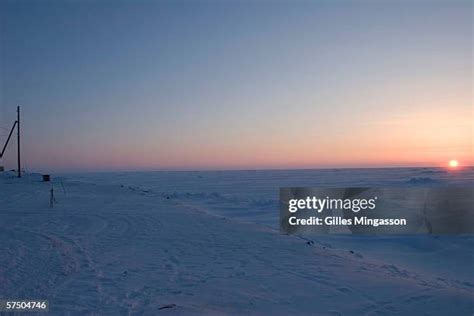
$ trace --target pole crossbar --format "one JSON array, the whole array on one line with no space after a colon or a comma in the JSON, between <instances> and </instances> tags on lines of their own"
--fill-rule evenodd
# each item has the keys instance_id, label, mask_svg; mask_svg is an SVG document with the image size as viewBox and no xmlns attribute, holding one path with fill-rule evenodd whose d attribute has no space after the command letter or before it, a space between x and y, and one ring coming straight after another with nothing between
<instances>
[{"instance_id":1,"label":"pole crossbar","mask_svg":"<svg viewBox=\"0 0 474 316\"><path fill-rule=\"evenodd\" d=\"M4 145L4 146L1 153L0 154L0 158L2 158L4 154L10 139L17 124L17 121L15 121L11 129L5 144Z\"/></svg>"},{"instance_id":2,"label":"pole crossbar","mask_svg":"<svg viewBox=\"0 0 474 316\"><path fill-rule=\"evenodd\" d=\"M17 154L18 174L19 179L21 176L21 166L20 145L20 108L18 105L17 110L17 119L14 123L10 131L7 139L0 154L0 158L2 158L6 150L8 144L15 129L16 126L17 130Z\"/></svg>"}]
</instances>

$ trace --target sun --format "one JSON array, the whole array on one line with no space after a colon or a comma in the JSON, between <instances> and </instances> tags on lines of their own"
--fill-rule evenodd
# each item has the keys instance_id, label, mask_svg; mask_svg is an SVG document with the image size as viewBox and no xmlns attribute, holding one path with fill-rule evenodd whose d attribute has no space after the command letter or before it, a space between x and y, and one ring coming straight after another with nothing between
<instances>
[{"instance_id":1,"label":"sun","mask_svg":"<svg viewBox=\"0 0 474 316\"><path fill-rule=\"evenodd\" d=\"M450 160L449 163L449 167L455 169L453 168L457 168L459 165L459 164L457 160Z\"/></svg>"}]
</instances>

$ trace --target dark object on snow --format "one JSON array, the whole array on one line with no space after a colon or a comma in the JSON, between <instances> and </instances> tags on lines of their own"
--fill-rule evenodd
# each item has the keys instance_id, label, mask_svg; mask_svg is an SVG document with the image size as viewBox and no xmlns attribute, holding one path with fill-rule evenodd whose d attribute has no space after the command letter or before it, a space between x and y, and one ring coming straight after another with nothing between
<instances>
[{"instance_id":1,"label":"dark object on snow","mask_svg":"<svg viewBox=\"0 0 474 316\"><path fill-rule=\"evenodd\" d=\"M43 174L42 177L43 182L49 182L50 180L50 175L48 174Z\"/></svg>"},{"instance_id":2,"label":"dark object on snow","mask_svg":"<svg viewBox=\"0 0 474 316\"><path fill-rule=\"evenodd\" d=\"M55 206L53 205L57 203L57 202L54 196L54 192L53 188L51 188L50 193L50 208L52 208Z\"/></svg>"},{"instance_id":3,"label":"dark object on snow","mask_svg":"<svg viewBox=\"0 0 474 316\"><path fill-rule=\"evenodd\" d=\"M160 310L171 308L177 307L176 306L176 304L166 304L168 305L164 305L158 308Z\"/></svg>"},{"instance_id":4,"label":"dark object on snow","mask_svg":"<svg viewBox=\"0 0 474 316\"><path fill-rule=\"evenodd\" d=\"M4 172L4 167L2 166L0 166L0 172Z\"/></svg>"}]
</instances>

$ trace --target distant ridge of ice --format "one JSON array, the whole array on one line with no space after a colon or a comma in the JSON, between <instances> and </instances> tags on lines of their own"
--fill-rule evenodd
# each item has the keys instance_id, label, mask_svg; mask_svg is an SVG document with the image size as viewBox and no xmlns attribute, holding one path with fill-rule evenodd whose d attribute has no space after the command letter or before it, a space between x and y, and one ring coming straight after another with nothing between
<instances>
[{"instance_id":1,"label":"distant ridge of ice","mask_svg":"<svg viewBox=\"0 0 474 316\"><path fill-rule=\"evenodd\" d=\"M410 184L426 184L437 183L438 181L429 177L412 177L414 178L410 178L407 182Z\"/></svg>"}]
</instances>

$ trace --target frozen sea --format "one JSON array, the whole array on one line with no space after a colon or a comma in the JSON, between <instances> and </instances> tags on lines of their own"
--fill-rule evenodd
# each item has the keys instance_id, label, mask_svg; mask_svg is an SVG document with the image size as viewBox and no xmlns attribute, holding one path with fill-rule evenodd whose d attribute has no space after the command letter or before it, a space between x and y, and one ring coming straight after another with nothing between
<instances>
[{"instance_id":1,"label":"frozen sea","mask_svg":"<svg viewBox=\"0 0 474 316\"><path fill-rule=\"evenodd\" d=\"M278 209L279 187L286 187L397 187L467 186L474 186L474 167L466 167L459 170L452 171L441 168L398 168L344 169L272 170L216 171L177 171L106 173L95 173L75 174L74 178L86 182L119 184L130 187L142 188L155 193L186 201L207 212L218 215L227 216L277 228L279 214Z\"/></svg>"},{"instance_id":2,"label":"frozen sea","mask_svg":"<svg viewBox=\"0 0 474 316\"><path fill-rule=\"evenodd\" d=\"M0 298L23 298L50 299L50 314L147 315L165 314L180 315L349 315L472 315L474 308L474 237L469 235L455 236L432 235L382 236L329 235L293 236L281 234L278 229L279 212L278 197L280 187L340 187L395 186L400 187L463 186L474 187L474 167L453 171L435 168L212 171L90 173L52 175L53 182L41 182L40 174L28 173L20 180L11 172L0 173ZM50 192L52 188L57 202L50 208Z\"/></svg>"},{"instance_id":3,"label":"frozen sea","mask_svg":"<svg viewBox=\"0 0 474 316\"><path fill-rule=\"evenodd\" d=\"M455 170L427 167L417 168L389 168L266 170L219 171L170 171L148 172L100 173L76 174L75 178L85 182L121 185L138 190L142 190L169 198L200 211L215 215L265 226L279 230L279 187L417 187L468 186L474 188L474 167L466 167ZM388 260L394 263L399 263L419 271L430 271L444 277L467 279L474 284L474 239L470 236L390 236L320 235L313 237L314 241L329 247L346 249L360 252L375 258ZM473 249L466 252L459 249Z\"/></svg>"}]
</instances>

